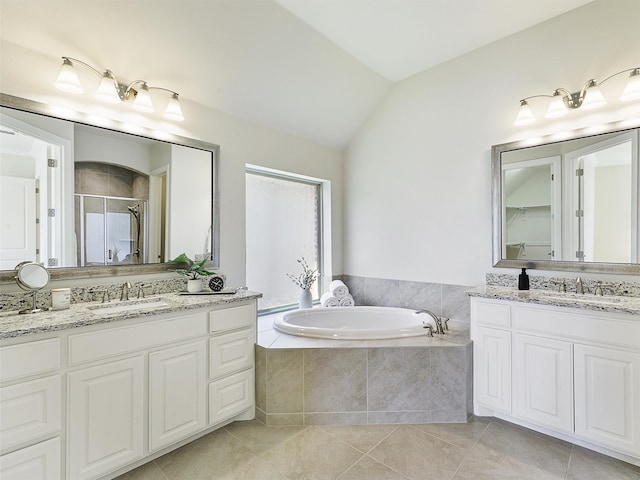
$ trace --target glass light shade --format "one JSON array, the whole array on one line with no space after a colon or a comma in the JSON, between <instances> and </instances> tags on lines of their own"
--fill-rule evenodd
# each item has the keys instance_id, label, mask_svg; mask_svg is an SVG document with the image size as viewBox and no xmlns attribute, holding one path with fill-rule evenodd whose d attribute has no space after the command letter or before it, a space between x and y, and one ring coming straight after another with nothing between
<instances>
[{"instance_id":1,"label":"glass light shade","mask_svg":"<svg viewBox=\"0 0 640 480\"><path fill-rule=\"evenodd\" d=\"M520 126L534 123L535 119L531 110L527 102L523 100L521 103L514 125Z\"/></svg>"},{"instance_id":2,"label":"glass light shade","mask_svg":"<svg viewBox=\"0 0 640 480\"><path fill-rule=\"evenodd\" d=\"M179 101L178 94L174 93L170 99L166 109L163 115L167 118L172 120L179 121L183 121L184 117L182 113Z\"/></svg>"},{"instance_id":3,"label":"glass light shade","mask_svg":"<svg viewBox=\"0 0 640 480\"><path fill-rule=\"evenodd\" d=\"M117 103L122 102L118 94L116 81L110 71L106 71L101 78L99 86L95 94L95 98L104 102L111 103Z\"/></svg>"},{"instance_id":4,"label":"glass light shade","mask_svg":"<svg viewBox=\"0 0 640 480\"><path fill-rule=\"evenodd\" d=\"M606 104L606 102L602 94L598 85L594 84L588 87L585 93L585 96L580 108L585 109L593 109L598 108Z\"/></svg>"},{"instance_id":5,"label":"glass light shade","mask_svg":"<svg viewBox=\"0 0 640 480\"><path fill-rule=\"evenodd\" d=\"M75 68L69 59L64 58L62 65L57 79L54 84L55 87L65 92L77 94L83 93L83 89L79 81Z\"/></svg>"},{"instance_id":6,"label":"glass light shade","mask_svg":"<svg viewBox=\"0 0 640 480\"><path fill-rule=\"evenodd\" d=\"M568 110L565 104L563 96L559 94L557 94L552 97L549 106L545 115L546 118L555 118L560 117L567 114Z\"/></svg>"},{"instance_id":7,"label":"glass light shade","mask_svg":"<svg viewBox=\"0 0 640 480\"><path fill-rule=\"evenodd\" d=\"M640 69L635 69L631 74L622 95L621 94L620 100L625 101L640 100Z\"/></svg>"},{"instance_id":8,"label":"glass light shade","mask_svg":"<svg viewBox=\"0 0 640 480\"><path fill-rule=\"evenodd\" d=\"M148 86L144 82L137 92L136 96L134 100L133 107L138 110L144 112L154 112L154 108L152 104L149 92Z\"/></svg>"}]
</instances>

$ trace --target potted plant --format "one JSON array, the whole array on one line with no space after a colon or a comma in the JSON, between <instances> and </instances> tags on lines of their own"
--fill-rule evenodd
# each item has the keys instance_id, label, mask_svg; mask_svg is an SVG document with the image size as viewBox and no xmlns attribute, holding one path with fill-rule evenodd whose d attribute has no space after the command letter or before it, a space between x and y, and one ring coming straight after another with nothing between
<instances>
[{"instance_id":1,"label":"potted plant","mask_svg":"<svg viewBox=\"0 0 640 480\"><path fill-rule=\"evenodd\" d=\"M184 253L183 253L171 261L173 263L180 263L185 264L186 268L175 269L175 272L186 277L187 277L187 291L191 293L199 292L202 288L202 282L201 277L203 277L216 274L215 272L209 271L204 268L204 266L208 260L207 258L203 259L202 261L196 262L192 260Z\"/></svg>"},{"instance_id":2,"label":"potted plant","mask_svg":"<svg viewBox=\"0 0 640 480\"><path fill-rule=\"evenodd\" d=\"M296 277L290 274L286 274L300 289L299 308L312 308L312 296L310 289L313 284L319 275L317 269L311 269L303 257L296 261L301 265L303 272Z\"/></svg>"}]
</instances>

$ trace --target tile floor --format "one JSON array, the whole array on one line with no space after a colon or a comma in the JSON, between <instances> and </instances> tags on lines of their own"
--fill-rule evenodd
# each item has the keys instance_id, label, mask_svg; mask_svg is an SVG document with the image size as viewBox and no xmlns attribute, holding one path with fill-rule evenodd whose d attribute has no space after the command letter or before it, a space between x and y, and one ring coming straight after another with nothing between
<instances>
[{"instance_id":1,"label":"tile floor","mask_svg":"<svg viewBox=\"0 0 640 480\"><path fill-rule=\"evenodd\" d=\"M257 421L236 422L122 476L117 480L313 480L328 479L351 480L539 480L640 480L640 468L529 430L495 419L474 418L467 424L379 425L342 426L266 427Z\"/></svg>"}]
</instances>

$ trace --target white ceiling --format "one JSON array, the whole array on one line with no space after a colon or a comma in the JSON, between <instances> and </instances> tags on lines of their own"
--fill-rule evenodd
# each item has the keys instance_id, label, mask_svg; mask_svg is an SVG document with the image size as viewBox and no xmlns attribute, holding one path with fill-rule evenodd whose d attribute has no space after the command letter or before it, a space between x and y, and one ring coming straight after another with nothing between
<instances>
[{"instance_id":1,"label":"white ceiling","mask_svg":"<svg viewBox=\"0 0 640 480\"><path fill-rule=\"evenodd\" d=\"M12 72L7 77L32 83L19 90L51 91L63 55L73 57L100 69L112 69L121 84L139 79L180 92L185 116L189 117L189 103L198 103L282 132L336 148L344 147L396 81L586 3L589 0L152 0L1 0L0 31L3 69Z\"/></svg>"},{"instance_id":2,"label":"white ceiling","mask_svg":"<svg viewBox=\"0 0 640 480\"><path fill-rule=\"evenodd\" d=\"M367 66L392 82L396 82L468 52L588 3L593 0L274 0Z\"/></svg>"}]
</instances>

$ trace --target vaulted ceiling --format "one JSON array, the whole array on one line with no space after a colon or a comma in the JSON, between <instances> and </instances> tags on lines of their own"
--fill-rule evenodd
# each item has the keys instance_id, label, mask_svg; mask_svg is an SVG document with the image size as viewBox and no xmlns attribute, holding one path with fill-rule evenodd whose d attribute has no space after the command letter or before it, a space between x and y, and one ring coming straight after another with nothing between
<instances>
[{"instance_id":1,"label":"vaulted ceiling","mask_svg":"<svg viewBox=\"0 0 640 480\"><path fill-rule=\"evenodd\" d=\"M592 0L132 0L0 0L0 34L3 46L15 54L23 50L37 53L45 61L38 65L21 64L19 53L10 63L20 76L49 85L56 79L61 55L78 58L100 69L112 69L122 84L140 78L178 91L184 103L195 102L292 135L337 148L345 145L395 82L582 5Z\"/></svg>"}]
</instances>

